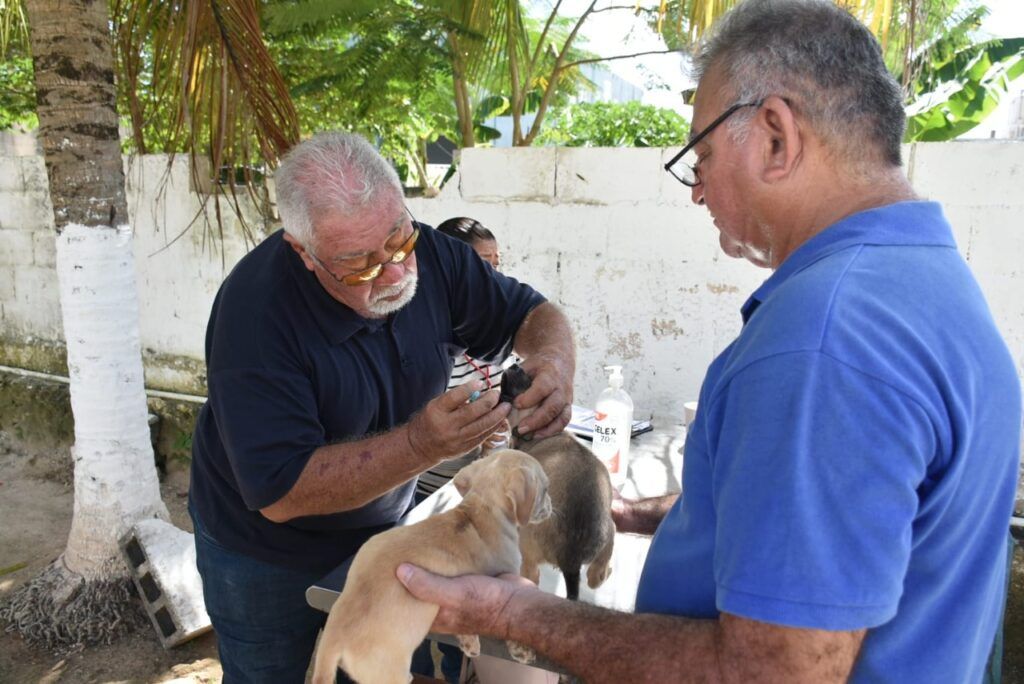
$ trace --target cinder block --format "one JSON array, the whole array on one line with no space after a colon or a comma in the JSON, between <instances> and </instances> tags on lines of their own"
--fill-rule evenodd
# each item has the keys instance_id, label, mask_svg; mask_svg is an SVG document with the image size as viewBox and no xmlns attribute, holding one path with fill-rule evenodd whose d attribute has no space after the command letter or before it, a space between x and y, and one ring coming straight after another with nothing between
<instances>
[{"instance_id":1,"label":"cinder block","mask_svg":"<svg viewBox=\"0 0 1024 684\"><path fill-rule=\"evenodd\" d=\"M22 265L32 263L33 247L33 235L27 232L6 230L0 232L0 266L7 266Z\"/></svg>"},{"instance_id":2,"label":"cinder block","mask_svg":"<svg viewBox=\"0 0 1024 684\"><path fill-rule=\"evenodd\" d=\"M23 192L25 187L23 179L21 157L0 156L0 193L8 193L17 194Z\"/></svg>"},{"instance_id":3,"label":"cinder block","mask_svg":"<svg viewBox=\"0 0 1024 684\"><path fill-rule=\"evenodd\" d=\"M0 207L0 228L7 230L18 230L31 231L54 228L53 209L47 193L40 192L33 190L28 190L18 194L9 194L4 196L3 203Z\"/></svg>"},{"instance_id":4,"label":"cinder block","mask_svg":"<svg viewBox=\"0 0 1024 684\"><path fill-rule=\"evenodd\" d=\"M197 569L193 535L161 520L153 519L139 522L120 540L119 545L142 601L164 648L169 649L211 630L211 623L204 604L201 580Z\"/></svg>"},{"instance_id":5,"label":"cinder block","mask_svg":"<svg viewBox=\"0 0 1024 684\"><path fill-rule=\"evenodd\" d=\"M535 148L497 148L485 149L469 148L461 150L460 173L460 192L464 200L496 201L505 202L512 200L552 201L555 194L555 147Z\"/></svg>"},{"instance_id":6,"label":"cinder block","mask_svg":"<svg viewBox=\"0 0 1024 684\"><path fill-rule=\"evenodd\" d=\"M1009 188L1020 187L1024 182L1024 156L1019 142L986 140L939 143L916 143L912 157L913 165L908 171L915 188L922 197L941 201L944 205L957 204L968 204L982 206L1021 206L1024 202L1024 195L1018 192L1008 192Z\"/></svg>"},{"instance_id":7,"label":"cinder block","mask_svg":"<svg viewBox=\"0 0 1024 684\"><path fill-rule=\"evenodd\" d=\"M49 196L49 183L45 165L44 157L40 155L33 155L20 157L22 177L25 191L32 193L40 193Z\"/></svg>"},{"instance_id":8,"label":"cinder block","mask_svg":"<svg viewBox=\"0 0 1024 684\"><path fill-rule=\"evenodd\" d=\"M57 277L54 269L25 265L16 265L12 267L0 267L0 270L13 271L14 292L13 297L4 299L3 304L5 321L3 325L27 331L40 339L58 340L63 338L62 315L59 299Z\"/></svg>"},{"instance_id":9,"label":"cinder block","mask_svg":"<svg viewBox=\"0 0 1024 684\"><path fill-rule=\"evenodd\" d=\"M14 274L13 269L0 269L0 302L6 303L13 301L15 296L14 279Z\"/></svg>"},{"instance_id":10,"label":"cinder block","mask_svg":"<svg viewBox=\"0 0 1024 684\"><path fill-rule=\"evenodd\" d=\"M662 150L657 148L558 148L557 156L556 197L563 202L604 205L622 202L632 203L645 202L654 203L661 194L664 171L662 167Z\"/></svg>"},{"instance_id":11,"label":"cinder block","mask_svg":"<svg viewBox=\"0 0 1024 684\"><path fill-rule=\"evenodd\" d=\"M55 232L47 230L43 230L32 233L32 251L33 263L38 266L50 268L55 267L56 245L56 236Z\"/></svg>"}]
</instances>

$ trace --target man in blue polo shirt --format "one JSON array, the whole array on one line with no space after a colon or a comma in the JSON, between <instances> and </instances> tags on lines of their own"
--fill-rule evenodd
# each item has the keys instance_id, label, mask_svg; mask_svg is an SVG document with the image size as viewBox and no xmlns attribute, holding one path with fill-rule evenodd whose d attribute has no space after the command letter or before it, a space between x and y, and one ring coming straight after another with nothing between
<instances>
[{"instance_id":1,"label":"man in blue polo shirt","mask_svg":"<svg viewBox=\"0 0 1024 684\"><path fill-rule=\"evenodd\" d=\"M526 429L542 436L562 430L569 416L575 351L566 318L534 290L489 268L470 247L411 220L396 173L365 140L352 134L320 134L291 150L274 177L284 231L273 234L242 259L222 285L213 306L206 339L209 399L200 414L194 437L190 503L206 605L217 634L225 682L302 682L325 614L306 605L304 590L355 552L372 535L391 526L410 506L418 473L477 446L501 424L511 408L477 383L445 392L454 357L465 352L482 359L499 359L514 349L540 388L521 403L538 407Z\"/></svg>"},{"instance_id":2,"label":"man in blue polo shirt","mask_svg":"<svg viewBox=\"0 0 1024 684\"><path fill-rule=\"evenodd\" d=\"M727 15L696 56L699 79L690 144L666 166L713 215L723 251L774 271L742 307L743 330L709 367L686 443L681 495L615 505L619 530L655 534L639 585L634 615L571 604L518 583L479 577L448 581L407 565L397 573L415 595L443 605L435 629L494 634L530 646L591 682L749 681L796 682L980 682L1005 598L1008 524L1014 497L1020 445L1021 394L1013 362L939 206L918 198L899 167L904 118L900 88L885 68L878 44L863 25L830 2L815 0L746 0Z\"/></svg>"}]
</instances>

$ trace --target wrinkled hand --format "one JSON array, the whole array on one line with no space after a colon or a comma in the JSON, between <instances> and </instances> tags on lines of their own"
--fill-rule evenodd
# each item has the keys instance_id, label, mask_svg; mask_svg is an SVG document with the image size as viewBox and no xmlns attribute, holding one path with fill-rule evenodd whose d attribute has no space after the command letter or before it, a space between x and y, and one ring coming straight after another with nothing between
<instances>
[{"instance_id":1,"label":"wrinkled hand","mask_svg":"<svg viewBox=\"0 0 1024 684\"><path fill-rule=\"evenodd\" d=\"M611 504L611 516L618 532L632 532L632 506L635 502L622 497L620 493L613 486L611 494L612 495Z\"/></svg>"},{"instance_id":2,"label":"wrinkled hand","mask_svg":"<svg viewBox=\"0 0 1024 684\"><path fill-rule=\"evenodd\" d=\"M422 460L431 464L466 453L482 443L506 418L511 408L506 404L498 404L498 391L483 392L484 383L476 381L452 389L433 399L408 422L407 431L410 447ZM469 401L475 391L479 397L473 401Z\"/></svg>"},{"instance_id":3,"label":"wrinkled hand","mask_svg":"<svg viewBox=\"0 0 1024 684\"><path fill-rule=\"evenodd\" d=\"M533 437L540 438L547 437L561 432L569 422L571 415L573 368L572 362L558 355L541 352L530 356L520 365L530 375L532 382L530 388L517 397L514 402L517 409L537 408L519 423L518 430L520 434L529 434Z\"/></svg>"},{"instance_id":4,"label":"wrinkled hand","mask_svg":"<svg viewBox=\"0 0 1024 684\"><path fill-rule=\"evenodd\" d=\"M440 609L431 628L434 632L452 634L478 634L504 639L508 639L512 608L516 601L540 590L530 581L515 574L503 574L496 578L482 575L468 575L452 578L436 575L417 566L405 563L397 568L396 575L409 592L419 600L437 605Z\"/></svg>"}]
</instances>

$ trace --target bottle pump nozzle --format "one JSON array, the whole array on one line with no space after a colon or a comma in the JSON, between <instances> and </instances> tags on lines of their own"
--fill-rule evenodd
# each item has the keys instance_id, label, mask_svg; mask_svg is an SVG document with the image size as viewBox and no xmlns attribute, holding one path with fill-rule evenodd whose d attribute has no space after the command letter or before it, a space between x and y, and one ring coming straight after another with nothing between
<instances>
[{"instance_id":1,"label":"bottle pump nozzle","mask_svg":"<svg viewBox=\"0 0 1024 684\"><path fill-rule=\"evenodd\" d=\"M610 365L604 367L606 371L610 370L611 372L609 376L609 385L617 390L623 386L624 380L622 373L622 365Z\"/></svg>"}]
</instances>

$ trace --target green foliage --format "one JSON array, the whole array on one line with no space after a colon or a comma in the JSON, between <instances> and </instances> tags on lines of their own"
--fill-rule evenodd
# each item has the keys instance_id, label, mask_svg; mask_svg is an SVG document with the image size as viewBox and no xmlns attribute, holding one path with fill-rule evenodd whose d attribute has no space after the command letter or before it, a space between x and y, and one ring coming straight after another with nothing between
<instances>
[{"instance_id":1,"label":"green foliage","mask_svg":"<svg viewBox=\"0 0 1024 684\"><path fill-rule=\"evenodd\" d=\"M908 122L905 141L941 141L953 139L977 126L996 108L1002 95L1006 94L1010 82L1024 73L1024 37L1004 40L994 40L950 52L940 50L934 52L918 80L915 102L908 107Z\"/></svg>"},{"instance_id":2,"label":"green foliage","mask_svg":"<svg viewBox=\"0 0 1024 684\"><path fill-rule=\"evenodd\" d=\"M538 144L574 147L586 146L595 147L659 147L680 145L689 135L689 124L682 116L672 110L646 105L634 101L626 103L580 103L558 109L538 138Z\"/></svg>"},{"instance_id":3,"label":"green foliage","mask_svg":"<svg viewBox=\"0 0 1024 684\"><path fill-rule=\"evenodd\" d=\"M273 0L265 6L265 36L272 55L289 82L303 131L307 133L330 129L342 129L361 133L379 145L382 153L391 158L403 177L421 182L422 150L427 142L454 129L455 112L451 97L451 68L444 42L446 24L433 9L405 0L383 3L360 0L315 0L299 3L292 0Z\"/></svg>"},{"instance_id":4,"label":"green foliage","mask_svg":"<svg viewBox=\"0 0 1024 684\"><path fill-rule=\"evenodd\" d=\"M0 0L0 83L0 131L15 125L31 128L35 127L38 123L35 113L35 99L33 71L29 47L26 16L21 0Z\"/></svg>"},{"instance_id":5,"label":"green foliage","mask_svg":"<svg viewBox=\"0 0 1024 684\"><path fill-rule=\"evenodd\" d=\"M19 124L27 128L32 128L36 126L34 87L32 63L29 57L9 57L0 63L0 130Z\"/></svg>"}]
</instances>

